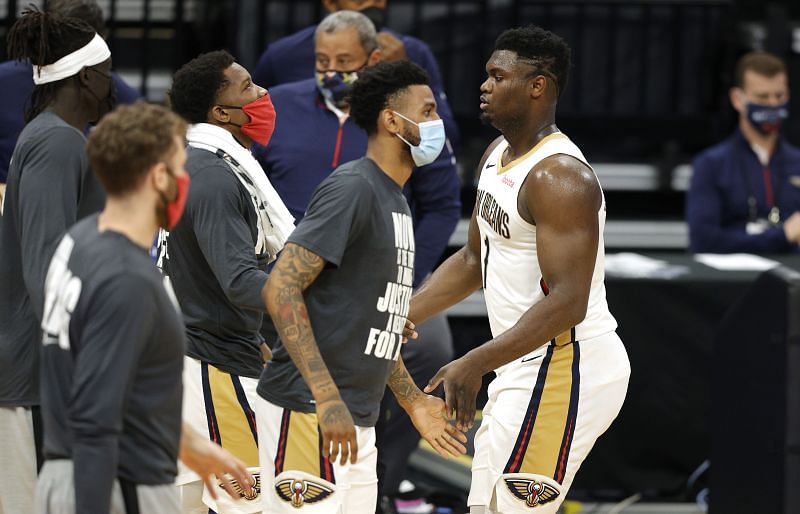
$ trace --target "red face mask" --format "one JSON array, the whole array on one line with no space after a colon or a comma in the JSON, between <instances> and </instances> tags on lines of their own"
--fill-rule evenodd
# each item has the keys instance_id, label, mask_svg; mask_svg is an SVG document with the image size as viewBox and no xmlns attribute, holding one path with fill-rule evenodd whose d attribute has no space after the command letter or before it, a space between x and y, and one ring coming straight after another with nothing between
<instances>
[{"instance_id":1,"label":"red face mask","mask_svg":"<svg viewBox=\"0 0 800 514\"><path fill-rule=\"evenodd\" d=\"M269 94L268 93L260 98L241 107L226 105L219 105L222 107L232 109L241 109L251 119L248 123L241 125L231 124L240 128L242 133L261 145L265 146L269 143L275 127L276 113Z\"/></svg>"},{"instance_id":2,"label":"red face mask","mask_svg":"<svg viewBox=\"0 0 800 514\"><path fill-rule=\"evenodd\" d=\"M165 214L165 220L166 224L163 228L170 231L176 226L182 215L187 200L190 183L190 178L187 172L179 176L173 176L176 186L176 191L175 198L171 201L164 200L166 205Z\"/></svg>"}]
</instances>

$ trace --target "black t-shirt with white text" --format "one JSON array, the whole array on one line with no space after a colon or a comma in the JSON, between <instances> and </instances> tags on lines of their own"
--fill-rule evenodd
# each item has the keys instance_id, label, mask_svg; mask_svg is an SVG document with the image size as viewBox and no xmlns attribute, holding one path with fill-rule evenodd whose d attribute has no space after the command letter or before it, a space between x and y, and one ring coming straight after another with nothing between
<instances>
[{"instance_id":1,"label":"black t-shirt with white text","mask_svg":"<svg viewBox=\"0 0 800 514\"><path fill-rule=\"evenodd\" d=\"M413 222L402 189L371 160L364 158L343 165L322 182L313 195L306 215L287 241L303 247L326 260L326 268L303 293L313 331L322 356L356 424L365 427L374 426L378 418L379 406L389 374L398 359L413 284L414 244ZM273 404L302 412L315 412L312 394L280 341L275 348L272 361L260 378L258 393Z\"/></svg>"},{"instance_id":2,"label":"black t-shirt with white text","mask_svg":"<svg viewBox=\"0 0 800 514\"><path fill-rule=\"evenodd\" d=\"M47 459L72 459L75 469L76 511L83 513L108 513L114 479L118 477L134 483L154 485L173 483L176 473L181 424L183 354L185 350L184 328L175 298L166 281L154 265L147 250L136 245L123 235L112 231L98 232L96 214L76 224L61 240L52 259L46 276L41 358L42 364L41 405L44 434L44 454Z\"/></svg>"}]
</instances>

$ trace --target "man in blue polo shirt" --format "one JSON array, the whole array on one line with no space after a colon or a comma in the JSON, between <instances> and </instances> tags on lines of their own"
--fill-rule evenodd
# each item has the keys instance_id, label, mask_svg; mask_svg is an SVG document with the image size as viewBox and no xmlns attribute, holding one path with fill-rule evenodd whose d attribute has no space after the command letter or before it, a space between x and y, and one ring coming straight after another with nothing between
<instances>
[{"instance_id":1,"label":"man in blue polo shirt","mask_svg":"<svg viewBox=\"0 0 800 514\"><path fill-rule=\"evenodd\" d=\"M278 115L275 131L268 147L254 148L254 153L261 163L271 182L298 223L303 217L316 187L339 165L363 157L367 147L367 134L350 118L347 95L360 70L382 60L374 26L365 15L351 11L340 11L329 16L318 26L316 38L316 77L271 88L270 93ZM460 216L459 184L452 150L446 145L436 162L415 169L404 190L413 218L416 244L414 287L418 286L437 264ZM405 462L420 438L391 395L385 395L382 418L392 420L382 426L379 420L379 454L382 461L390 463L382 477L383 491L390 495L396 492L405 470ZM437 370L436 363L448 363L452 354L452 340L445 316L441 316L418 328L420 339L404 345L402 356L417 385L424 385Z\"/></svg>"},{"instance_id":2,"label":"man in blue polo shirt","mask_svg":"<svg viewBox=\"0 0 800 514\"><path fill-rule=\"evenodd\" d=\"M384 24L387 0L322 0L323 5L327 11L332 13L344 10L358 11L367 16L376 28L378 42L384 61L407 59L422 67L430 76L430 85L436 97L438 113L444 122L448 139L453 145L457 145L460 139L459 131L444 91L440 70L429 46L421 40L411 36L399 34L386 28ZM311 78L316 60L315 55L315 33L317 26L313 25L271 43L261 56L253 74L253 80L263 87L269 88L281 84Z\"/></svg>"},{"instance_id":3,"label":"man in blue polo shirt","mask_svg":"<svg viewBox=\"0 0 800 514\"><path fill-rule=\"evenodd\" d=\"M728 139L700 154L693 163L693 175L687 197L687 216L690 232L690 245L692 252L729 253L737 252L758 253L800 252L800 150L781 137L780 130L783 121L788 118L789 86L785 64L777 57L765 52L751 52L740 58L735 71L735 84L730 93L730 100L739 115L738 129Z\"/></svg>"},{"instance_id":4,"label":"man in blue polo shirt","mask_svg":"<svg viewBox=\"0 0 800 514\"><path fill-rule=\"evenodd\" d=\"M34 88L32 77L32 68L29 62L7 61L0 64L0 89L3 93L0 100L0 205L2 205L3 192L11 156L18 137L25 124L24 117L27 102ZM47 10L65 17L82 19L94 28L99 35L107 34L102 11L94 0L50 0ZM113 76L118 103L132 103L141 97L139 93L124 82L115 72Z\"/></svg>"}]
</instances>

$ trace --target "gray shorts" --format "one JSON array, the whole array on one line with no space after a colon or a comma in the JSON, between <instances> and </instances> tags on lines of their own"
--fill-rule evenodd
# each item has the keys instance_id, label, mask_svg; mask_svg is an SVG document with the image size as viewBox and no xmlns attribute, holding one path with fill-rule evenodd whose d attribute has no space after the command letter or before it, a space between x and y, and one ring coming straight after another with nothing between
<instances>
[{"instance_id":1,"label":"gray shorts","mask_svg":"<svg viewBox=\"0 0 800 514\"><path fill-rule=\"evenodd\" d=\"M0 472L0 514L8 514L29 513L32 509L37 469L35 440L31 409L23 407L0 407Z\"/></svg>"},{"instance_id":2,"label":"gray shorts","mask_svg":"<svg viewBox=\"0 0 800 514\"><path fill-rule=\"evenodd\" d=\"M72 460L46 460L39 476L35 500L35 514L75 514L74 480ZM123 489L119 481L115 481L113 488L109 514L137 514L144 513L177 514L181 512L176 488L173 484L153 486L133 485L129 488L125 487L127 494L123 494Z\"/></svg>"}]
</instances>

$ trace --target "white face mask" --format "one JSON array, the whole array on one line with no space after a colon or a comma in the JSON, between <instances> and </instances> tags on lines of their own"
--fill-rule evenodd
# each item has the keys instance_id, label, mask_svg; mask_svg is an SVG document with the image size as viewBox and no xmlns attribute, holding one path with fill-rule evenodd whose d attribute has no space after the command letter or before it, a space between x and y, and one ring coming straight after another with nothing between
<instances>
[{"instance_id":1,"label":"white face mask","mask_svg":"<svg viewBox=\"0 0 800 514\"><path fill-rule=\"evenodd\" d=\"M418 127L420 134L420 143L416 146L411 144L398 133L397 136L410 147L412 157L417 168L434 162L441 152L444 146L446 138L443 121L441 119L417 123L397 112L392 111L397 115Z\"/></svg>"}]
</instances>

